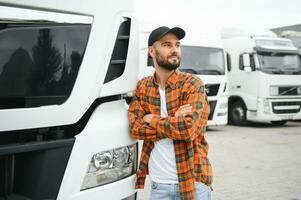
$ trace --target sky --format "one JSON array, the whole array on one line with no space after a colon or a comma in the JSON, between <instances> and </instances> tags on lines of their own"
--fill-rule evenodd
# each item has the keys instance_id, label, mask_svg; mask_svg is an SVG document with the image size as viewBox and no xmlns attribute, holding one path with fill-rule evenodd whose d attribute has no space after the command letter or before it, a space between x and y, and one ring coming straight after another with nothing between
<instances>
[{"instance_id":1,"label":"sky","mask_svg":"<svg viewBox=\"0 0 301 200\"><path fill-rule=\"evenodd\" d=\"M204 25L223 27L230 27L254 29L268 29L291 25L297 24L301 24L301 0L240 0L134 0L136 17L137 15L140 19L147 22L155 22L164 25L163 23L178 24L176 23L185 24L191 24L189 23Z\"/></svg>"}]
</instances>

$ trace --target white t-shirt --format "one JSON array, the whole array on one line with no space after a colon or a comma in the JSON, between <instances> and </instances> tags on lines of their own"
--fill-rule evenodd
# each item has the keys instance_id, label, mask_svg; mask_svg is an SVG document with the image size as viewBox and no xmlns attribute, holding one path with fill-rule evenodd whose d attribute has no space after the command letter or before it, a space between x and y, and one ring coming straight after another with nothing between
<instances>
[{"instance_id":1,"label":"white t-shirt","mask_svg":"<svg viewBox=\"0 0 301 200\"><path fill-rule=\"evenodd\" d=\"M173 184L178 183L178 177L176 167L175 154L173 140L169 139L170 138L167 138L156 141L153 150L152 150L149 162L149 173L151 180L155 182L162 183ZM160 98L161 106L161 114L160 112L161 117L167 117L168 115L166 105L166 101L165 90L164 90L159 87Z\"/></svg>"}]
</instances>

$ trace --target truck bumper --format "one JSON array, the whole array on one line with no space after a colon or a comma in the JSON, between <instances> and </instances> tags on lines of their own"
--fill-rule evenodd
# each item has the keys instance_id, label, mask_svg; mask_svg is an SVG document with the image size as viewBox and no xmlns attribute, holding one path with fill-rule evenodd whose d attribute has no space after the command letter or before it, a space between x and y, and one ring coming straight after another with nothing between
<instances>
[{"instance_id":1,"label":"truck bumper","mask_svg":"<svg viewBox=\"0 0 301 200\"><path fill-rule=\"evenodd\" d=\"M98 199L123 200L135 200L136 198L136 192L138 192L134 189L135 187L135 179L136 175L133 175L129 177L119 181L105 185L93 188L82 191L78 191L78 192L71 195L68 199L73 200L94 200ZM57 200L60 200L67 199L60 196Z\"/></svg>"},{"instance_id":2,"label":"truck bumper","mask_svg":"<svg viewBox=\"0 0 301 200\"><path fill-rule=\"evenodd\" d=\"M296 120L300 120L301 118L301 99L259 99L258 102L256 111L247 111L247 119L250 121L262 122L279 121Z\"/></svg>"},{"instance_id":3,"label":"truck bumper","mask_svg":"<svg viewBox=\"0 0 301 200\"><path fill-rule=\"evenodd\" d=\"M210 112L209 119L207 123L207 126L211 126L226 125L228 120L228 98L223 96L215 100L213 100L209 99L210 108Z\"/></svg>"}]
</instances>

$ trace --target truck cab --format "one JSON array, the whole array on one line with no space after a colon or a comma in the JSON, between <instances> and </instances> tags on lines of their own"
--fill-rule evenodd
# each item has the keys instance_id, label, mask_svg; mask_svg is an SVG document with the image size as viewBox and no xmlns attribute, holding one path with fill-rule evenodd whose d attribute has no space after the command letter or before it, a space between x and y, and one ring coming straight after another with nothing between
<instances>
[{"instance_id":1,"label":"truck cab","mask_svg":"<svg viewBox=\"0 0 301 200\"><path fill-rule=\"evenodd\" d=\"M133 17L133 0L117 0L106 2L93 0L83 1L78 0L59 2L48 0L41 1L31 0L0 0L0 199L25 200L57 199L64 200L94 200L99 199L132 200L137 198L134 183L135 173L137 166L138 143L130 138L128 124L126 94L135 89L138 73L138 45L136 27Z\"/></svg>"},{"instance_id":2,"label":"truck cab","mask_svg":"<svg viewBox=\"0 0 301 200\"><path fill-rule=\"evenodd\" d=\"M298 54L298 50L293 44L291 40L277 37L274 33L267 31L263 33L245 34L231 34L227 31L224 31L224 43L226 51L229 53L232 65L231 70L228 74L229 86L229 120L236 125L246 125L248 121L271 123L277 125L285 124L289 120L297 120L301 119L301 86L300 82L301 78L301 63Z\"/></svg>"}]
</instances>

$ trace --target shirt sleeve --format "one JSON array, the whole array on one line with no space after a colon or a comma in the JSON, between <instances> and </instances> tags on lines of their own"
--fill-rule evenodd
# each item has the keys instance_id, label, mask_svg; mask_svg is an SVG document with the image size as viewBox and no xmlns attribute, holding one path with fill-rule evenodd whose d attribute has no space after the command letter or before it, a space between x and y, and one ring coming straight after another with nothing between
<instances>
[{"instance_id":1,"label":"shirt sleeve","mask_svg":"<svg viewBox=\"0 0 301 200\"><path fill-rule=\"evenodd\" d=\"M192 141L202 133L207 123L208 117L210 110L210 108L208 104L204 85L201 80L192 85L188 83L187 94L187 99L181 103L182 105L189 104L192 106L192 114L184 117L177 117L173 116L163 117L153 117L149 125L149 126L157 131L159 135L164 135L164 136L174 140L179 140Z\"/></svg>"},{"instance_id":2,"label":"shirt sleeve","mask_svg":"<svg viewBox=\"0 0 301 200\"><path fill-rule=\"evenodd\" d=\"M162 134L158 134L157 130L149 124L143 121L143 117L147 114L144 110L141 104L142 104L141 99L139 94L141 89L141 81L139 81L136 88L134 96L130 104L128 111L129 116L130 134L133 138L141 140L151 140L153 141L161 139L163 136Z\"/></svg>"}]
</instances>

